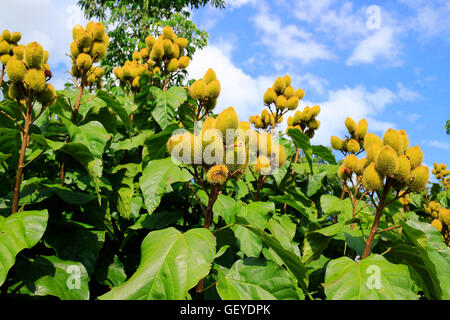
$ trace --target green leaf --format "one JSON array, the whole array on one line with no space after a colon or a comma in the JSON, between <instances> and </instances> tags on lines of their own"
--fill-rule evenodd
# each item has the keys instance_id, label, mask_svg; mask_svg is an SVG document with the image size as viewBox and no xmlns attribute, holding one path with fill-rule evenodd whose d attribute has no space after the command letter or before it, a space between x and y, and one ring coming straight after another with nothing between
<instances>
[{"instance_id":1,"label":"green leaf","mask_svg":"<svg viewBox=\"0 0 450 320\"><path fill-rule=\"evenodd\" d=\"M324 178L327 176L327 171L322 171L324 172L317 173L313 175L309 176L307 187L306 196L311 197L319 191L319 190L322 186Z\"/></svg>"},{"instance_id":2,"label":"green leaf","mask_svg":"<svg viewBox=\"0 0 450 320\"><path fill-rule=\"evenodd\" d=\"M131 137L122 141L114 143L111 144L111 148L115 151L126 150L131 150L135 148L137 148L143 145L144 145L145 141L149 138L154 134L154 132L150 130L144 130L140 132L135 136Z\"/></svg>"},{"instance_id":3,"label":"green leaf","mask_svg":"<svg viewBox=\"0 0 450 320\"><path fill-rule=\"evenodd\" d=\"M150 232L143 241L141 248L141 261L137 270L129 280L120 286L114 288L109 292L100 297L100 299L109 300L180 300L187 298L188 290L194 287L197 283L209 273L216 251L216 240L210 231L205 229L192 229L183 234L173 228Z\"/></svg>"},{"instance_id":4,"label":"green leaf","mask_svg":"<svg viewBox=\"0 0 450 320\"><path fill-rule=\"evenodd\" d=\"M406 265L399 265L388 262L383 256L377 255L371 255L358 263L347 257L343 257L330 261L327 266L324 287L327 298L331 300L415 300L418 298L412 289L413 285L408 269Z\"/></svg>"},{"instance_id":5,"label":"green leaf","mask_svg":"<svg viewBox=\"0 0 450 320\"><path fill-rule=\"evenodd\" d=\"M142 156L143 160L143 164L146 164L149 160L160 159L165 157L167 150L166 144L173 132L179 128L177 124L171 124L166 127L161 133L155 134L148 138L145 142Z\"/></svg>"},{"instance_id":6,"label":"green leaf","mask_svg":"<svg viewBox=\"0 0 450 320\"><path fill-rule=\"evenodd\" d=\"M214 221L217 223L218 217L222 217L225 221L226 224L231 224L235 222L236 206L236 200L230 197L220 194L215 202L213 206Z\"/></svg>"},{"instance_id":7,"label":"green leaf","mask_svg":"<svg viewBox=\"0 0 450 320\"><path fill-rule=\"evenodd\" d=\"M317 156L331 164L336 164L336 160L330 148L320 145L315 145L317 146L312 146L312 151L314 155L318 155Z\"/></svg>"},{"instance_id":8,"label":"green leaf","mask_svg":"<svg viewBox=\"0 0 450 320\"><path fill-rule=\"evenodd\" d=\"M19 252L26 248L31 248L36 245L43 235L47 225L48 215L47 210L43 210L39 211L32 211L18 212L6 218L0 216L0 286L4 283L9 269L14 265L16 256Z\"/></svg>"},{"instance_id":9,"label":"green leaf","mask_svg":"<svg viewBox=\"0 0 450 320\"><path fill-rule=\"evenodd\" d=\"M307 232L304 240L303 253L302 259L303 263L308 264L313 261L320 258L322 253L327 247L333 236L341 232L344 226L344 222L340 222L318 230Z\"/></svg>"},{"instance_id":10,"label":"green leaf","mask_svg":"<svg viewBox=\"0 0 450 320\"><path fill-rule=\"evenodd\" d=\"M405 221L400 221L402 228L402 238L407 239L407 245L398 242L392 247L393 255L407 262L416 272L422 279L424 286L424 290L431 299L439 299L450 300L450 279L449 275L450 265L450 250L444 242L441 234L430 224L412 220Z\"/></svg>"},{"instance_id":11,"label":"green leaf","mask_svg":"<svg viewBox=\"0 0 450 320\"><path fill-rule=\"evenodd\" d=\"M83 205L92 200L96 198L96 197L90 194L71 190L71 189L64 187L59 184L45 184L41 185L43 186L48 190L53 192L65 202L71 204L76 204Z\"/></svg>"},{"instance_id":12,"label":"green leaf","mask_svg":"<svg viewBox=\"0 0 450 320\"><path fill-rule=\"evenodd\" d=\"M81 263L77 262L59 259L55 256L40 256L35 259L30 261L24 261L18 262L17 270L18 278L23 281L32 294L36 296L46 296L48 295L58 297L62 300L88 300L90 295L89 292L89 277L85 268Z\"/></svg>"},{"instance_id":13,"label":"green leaf","mask_svg":"<svg viewBox=\"0 0 450 320\"><path fill-rule=\"evenodd\" d=\"M148 163L143 172L143 174L140 180L140 185L144 199L145 204L149 213L152 213L158 206L162 197L167 191L172 183L179 182L189 181L193 177L185 170L183 170L173 163L172 158L168 158L159 160L153 160Z\"/></svg>"},{"instance_id":14,"label":"green leaf","mask_svg":"<svg viewBox=\"0 0 450 320\"><path fill-rule=\"evenodd\" d=\"M302 132L298 129L294 128L291 128L287 130L288 135L292 138L294 143L296 147L301 149L305 155L308 164L310 169L310 172L313 173L312 156L312 149L309 138Z\"/></svg>"},{"instance_id":15,"label":"green leaf","mask_svg":"<svg viewBox=\"0 0 450 320\"><path fill-rule=\"evenodd\" d=\"M115 97L111 95L107 92L102 90L98 90L100 91L97 91L97 97L101 99L105 102L106 102L108 106L114 110L114 112L118 115L125 127L128 132L131 133L132 129L131 121L129 116L126 110Z\"/></svg>"},{"instance_id":16,"label":"green leaf","mask_svg":"<svg viewBox=\"0 0 450 320\"><path fill-rule=\"evenodd\" d=\"M220 296L224 300L298 300L299 298L296 288L296 284L292 279L286 270L273 262L255 258L249 258L236 261L227 273L219 272L219 278L217 284L217 290Z\"/></svg>"},{"instance_id":17,"label":"green leaf","mask_svg":"<svg viewBox=\"0 0 450 320\"><path fill-rule=\"evenodd\" d=\"M181 87L172 87L165 92L160 89L156 87L152 87L150 90L155 99L155 107L152 112L152 116L162 129L164 129L174 120L175 116L175 111L187 98L187 94L185 89Z\"/></svg>"},{"instance_id":18,"label":"green leaf","mask_svg":"<svg viewBox=\"0 0 450 320\"><path fill-rule=\"evenodd\" d=\"M270 199L271 200L278 203L282 204L286 204L291 207L297 211L302 215L309 221L315 223L317 223L317 218L314 214L314 212L310 209L312 208L305 205L305 204L300 201L297 201L292 195L288 194L287 195L277 196L271 196Z\"/></svg>"}]
</instances>

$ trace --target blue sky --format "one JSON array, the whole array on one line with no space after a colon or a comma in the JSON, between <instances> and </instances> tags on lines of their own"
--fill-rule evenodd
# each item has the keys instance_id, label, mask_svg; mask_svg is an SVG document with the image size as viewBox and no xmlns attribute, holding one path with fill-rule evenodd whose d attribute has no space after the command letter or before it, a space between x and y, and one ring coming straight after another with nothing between
<instances>
[{"instance_id":1,"label":"blue sky","mask_svg":"<svg viewBox=\"0 0 450 320\"><path fill-rule=\"evenodd\" d=\"M291 74L294 88L303 88L307 94L299 107L318 104L323 108L320 115L321 127L312 143L328 145L331 134L342 137L345 133L344 119L349 116L356 120L368 118L369 130L381 136L387 128L406 129L412 145L420 145L425 154L425 163L431 167L434 161L450 163L450 136L446 135L444 125L450 114L450 1L436 0L363 1L313 0L228 0L228 9L220 10L208 7L192 11L194 22L210 34L209 46L196 54L188 70L193 78L201 77L210 66L215 70L223 87L217 111L233 105L242 120L248 120L249 115L261 112L263 93L279 75ZM61 86L69 78L64 72L70 63L66 55L71 39L71 26L76 23L86 23L76 5L76 0L14 0L2 5L0 16L0 28L23 32L23 44L37 39L50 51L50 64L55 74L54 85Z\"/></svg>"}]
</instances>

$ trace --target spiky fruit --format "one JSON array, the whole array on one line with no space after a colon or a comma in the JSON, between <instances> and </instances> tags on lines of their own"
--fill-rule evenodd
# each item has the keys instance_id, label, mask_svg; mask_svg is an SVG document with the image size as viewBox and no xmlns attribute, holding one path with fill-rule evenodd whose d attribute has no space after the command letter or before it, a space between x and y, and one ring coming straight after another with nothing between
<instances>
[{"instance_id":1,"label":"spiky fruit","mask_svg":"<svg viewBox=\"0 0 450 320\"><path fill-rule=\"evenodd\" d=\"M17 59L22 60L24 55L25 47L26 46L21 45L20 46L16 46L13 48L13 52Z\"/></svg>"},{"instance_id":2,"label":"spiky fruit","mask_svg":"<svg viewBox=\"0 0 450 320\"><path fill-rule=\"evenodd\" d=\"M14 57L10 58L6 66L6 72L11 82L17 83L22 82L25 76L26 72L26 68L22 61L21 61Z\"/></svg>"},{"instance_id":3,"label":"spiky fruit","mask_svg":"<svg viewBox=\"0 0 450 320\"><path fill-rule=\"evenodd\" d=\"M248 166L248 155L246 149L245 142L239 138L237 138L234 143L234 146L226 148L224 155L224 162L227 167L231 173L244 173Z\"/></svg>"},{"instance_id":4,"label":"spiky fruit","mask_svg":"<svg viewBox=\"0 0 450 320\"><path fill-rule=\"evenodd\" d=\"M437 220L439 219L434 219L431 224L434 227L440 232L442 232L443 226L441 222L442 221Z\"/></svg>"},{"instance_id":5,"label":"spiky fruit","mask_svg":"<svg viewBox=\"0 0 450 320\"><path fill-rule=\"evenodd\" d=\"M420 148L419 146L415 146L406 150L405 155L409 158L411 165L411 169L413 170L419 166L422 163L423 159L423 153Z\"/></svg>"},{"instance_id":6,"label":"spiky fruit","mask_svg":"<svg viewBox=\"0 0 450 320\"><path fill-rule=\"evenodd\" d=\"M383 141L384 145L388 145L392 147L397 153L401 153L403 148L402 145L403 145L402 140L398 132L390 128L385 133L383 137Z\"/></svg>"},{"instance_id":7,"label":"spiky fruit","mask_svg":"<svg viewBox=\"0 0 450 320\"><path fill-rule=\"evenodd\" d=\"M183 50L188 44L188 40L184 38L177 38L176 42L177 44L180 48L180 50Z\"/></svg>"},{"instance_id":8,"label":"spiky fruit","mask_svg":"<svg viewBox=\"0 0 450 320\"><path fill-rule=\"evenodd\" d=\"M364 138L364 143L363 145L365 150L367 151L371 145L377 145L375 146L382 147L383 145L383 143L381 139L376 135L372 133L367 133Z\"/></svg>"},{"instance_id":9,"label":"spiky fruit","mask_svg":"<svg viewBox=\"0 0 450 320\"><path fill-rule=\"evenodd\" d=\"M24 83L26 84L27 88L34 91L35 92L41 92L45 87L45 76L44 71L39 70L35 69L29 69L26 73L24 79Z\"/></svg>"},{"instance_id":10,"label":"spiky fruit","mask_svg":"<svg viewBox=\"0 0 450 320\"><path fill-rule=\"evenodd\" d=\"M11 56L8 54L3 54L5 55L1 55L0 58L0 62L2 65L6 65L8 62Z\"/></svg>"},{"instance_id":11,"label":"spiky fruit","mask_svg":"<svg viewBox=\"0 0 450 320\"><path fill-rule=\"evenodd\" d=\"M107 48L105 44L100 42L95 42L92 46L90 53L94 60L94 62L97 62L104 58L106 55Z\"/></svg>"},{"instance_id":12,"label":"spiky fruit","mask_svg":"<svg viewBox=\"0 0 450 320\"><path fill-rule=\"evenodd\" d=\"M147 49L150 50L152 49L154 44L155 44L156 40L153 36L150 35L146 37L145 41Z\"/></svg>"},{"instance_id":13,"label":"spiky fruit","mask_svg":"<svg viewBox=\"0 0 450 320\"><path fill-rule=\"evenodd\" d=\"M9 42L10 42L11 38L11 34L9 30L7 30L7 29L3 31L1 35L1 38L6 41Z\"/></svg>"},{"instance_id":14,"label":"spiky fruit","mask_svg":"<svg viewBox=\"0 0 450 320\"><path fill-rule=\"evenodd\" d=\"M320 121L319 121L315 119L311 119L307 124L308 128L312 130L317 130L320 126Z\"/></svg>"},{"instance_id":15,"label":"spiky fruit","mask_svg":"<svg viewBox=\"0 0 450 320\"><path fill-rule=\"evenodd\" d=\"M293 96L294 96L295 91L293 87L287 85L287 86L284 91L283 94L284 96L288 99Z\"/></svg>"},{"instance_id":16,"label":"spiky fruit","mask_svg":"<svg viewBox=\"0 0 450 320\"><path fill-rule=\"evenodd\" d=\"M80 48L87 49L91 47L93 39L92 38L92 34L86 30L82 31L80 31L76 40L78 43Z\"/></svg>"},{"instance_id":17,"label":"spiky fruit","mask_svg":"<svg viewBox=\"0 0 450 320\"><path fill-rule=\"evenodd\" d=\"M163 41L164 55L167 57L172 57L173 55L173 44L171 40L167 39L166 39L164 40Z\"/></svg>"},{"instance_id":18,"label":"spiky fruit","mask_svg":"<svg viewBox=\"0 0 450 320\"><path fill-rule=\"evenodd\" d=\"M77 57L76 62L77 67L80 71L84 72L88 71L91 67L93 63L92 59L90 55L85 53L82 53Z\"/></svg>"},{"instance_id":19,"label":"spiky fruit","mask_svg":"<svg viewBox=\"0 0 450 320\"><path fill-rule=\"evenodd\" d=\"M337 176L338 174L339 179L345 180L346 179L351 178L351 176L352 174L350 169L346 167L344 166L346 165L341 165L338 169Z\"/></svg>"},{"instance_id":20,"label":"spiky fruit","mask_svg":"<svg viewBox=\"0 0 450 320\"><path fill-rule=\"evenodd\" d=\"M144 60L148 59L149 55L149 52L147 48L142 48L139 52L142 59Z\"/></svg>"},{"instance_id":21,"label":"spiky fruit","mask_svg":"<svg viewBox=\"0 0 450 320\"><path fill-rule=\"evenodd\" d=\"M133 80L131 86L136 89L140 88L140 84L139 82L140 78L139 76L135 76Z\"/></svg>"},{"instance_id":22,"label":"spiky fruit","mask_svg":"<svg viewBox=\"0 0 450 320\"><path fill-rule=\"evenodd\" d=\"M92 31L93 39L97 41L102 41L103 38L105 33L105 28L103 24L101 23L96 23L92 29Z\"/></svg>"},{"instance_id":23,"label":"spiky fruit","mask_svg":"<svg viewBox=\"0 0 450 320\"><path fill-rule=\"evenodd\" d=\"M50 84L46 84L45 89L38 94L37 96L37 100L44 106L46 106L53 102L56 96L56 92L54 87Z\"/></svg>"},{"instance_id":24,"label":"spiky fruit","mask_svg":"<svg viewBox=\"0 0 450 320\"><path fill-rule=\"evenodd\" d=\"M368 162L366 158L363 158L358 160L357 166L354 170L354 172L358 175L362 175L364 171L364 170L367 166Z\"/></svg>"},{"instance_id":25,"label":"spiky fruit","mask_svg":"<svg viewBox=\"0 0 450 320\"><path fill-rule=\"evenodd\" d=\"M176 58L172 58L169 63L167 67L167 70L170 72L174 72L178 70L179 63L177 59Z\"/></svg>"},{"instance_id":26,"label":"spiky fruit","mask_svg":"<svg viewBox=\"0 0 450 320\"><path fill-rule=\"evenodd\" d=\"M160 41L157 42L156 41L152 48L150 53L150 57L151 59L156 61L161 59L164 55L164 47L162 42Z\"/></svg>"},{"instance_id":27,"label":"spiky fruit","mask_svg":"<svg viewBox=\"0 0 450 320\"><path fill-rule=\"evenodd\" d=\"M13 32L11 35L10 42L16 44L20 41L22 36L20 32Z\"/></svg>"},{"instance_id":28,"label":"spiky fruit","mask_svg":"<svg viewBox=\"0 0 450 320\"><path fill-rule=\"evenodd\" d=\"M266 175L270 173L271 169L270 163L270 159L267 157L263 155L258 156L254 169L259 174Z\"/></svg>"},{"instance_id":29,"label":"spiky fruit","mask_svg":"<svg viewBox=\"0 0 450 320\"><path fill-rule=\"evenodd\" d=\"M10 46L8 42L4 40L0 41L0 55L9 54L10 50Z\"/></svg>"},{"instance_id":30,"label":"spiky fruit","mask_svg":"<svg viewBox=\"0 0 450 320\"><path fill-rule=\"evenodd\" d=\"M405 182L410 178L411 170L411 165L410 161L406 155L402 154L401 154L398 159L399 159L398 164L399 162L398 170L395 175L395 178L400 181Z\"/></svg>"},{"instance_id":31,"label":"spiky fruit","mask_svg":"<svg viewBox=\"0 0 450 320\"><path fill-rule=\"evenodd\" d=\"M229 170L228 169L225 165L220 165L220 164L212 167L207 173L207 181L211 184L222 185L227 181L228 177Z\"/></svg>"},{"instance_id":32,"label":"spiky fruit","mask_svg":"<svg viewBox=\"0 0 450 320\"><path fill-rule=\"evenodd\" d=\"M286 86L284 81L283 78L279 77L278 77L273 84L272 89L279 95L281 95L283 92Z\"/></svg>"},{"instance_id":33,"label":"spiky fruit","mask_svg":"<svg viewBox=\"0 0 450 320\"><path fill-rule=\"evenodd\" d=\"M165 26L162 31L162 35L163 35L165 39L170 39L172 42L174 39L174 33L171 27L169 26Z\"/></svg>"},{"instance_id":34,"label":"spiky fruit","mask_svg":"<svg viewBox=\"0 0 450 320\"><path fill-rule=\"evenodd\" d=\"M312 116L312 113L310 107L306 106L302 112L300 117L301 121L307 122L311 120Z\"/></svg>"},{"instance_id":35,"label":"spiky fruit","mask_svg":"<svg viewBox=\"0 0 450 320\"><path fill-rule=\"evenodd\" d=\"M361 119L356 127L355 132L355 136L360 139L362 139L366 136L368 129L368 123L366 119Z\"/></svg>"},{"instance_id":36,"label":"spiky fruit","mask_svg":"<svg viewBox=\"0 0 450 320\"><path fill-rule=\"evenodd\" d=\"M199 79L194 82L189 89L189 91L192 97L197 100L201 100L205 98L206 96L206 89L207 87L205 82L203 79Z\"/></svg>"},{"instance_id":37,"label":"spiky fruit","mask_svg":"<svg viewBox=\"0 0 450 320\"><path fill-rule=\"evenodd\" d=\"M335 136L332 136L330 140L332 148L336 150L340 150L342 147L342 141L339 137Z\"/></svg>"},{"instance_id":38,"label":"spiky fruit","mask_svg":"<svg viewBox=\"0 0 450 320\"><path fill-rule=\"evenodd\" d=\"M265 104L268 105L269 105L276 101L277 97L276 91L271 88L268 88L265 93L263 99Z\"/></svg>"},{"instance_id":39,"label":"spiky fruit","mask_svg":"<svg viewBox=\"0 0 450 320\"><path fill-rule=\"evenodd\" d=\"M297 89L294 94L301 100L305 95L305 91L302 89Z\"/></svg>"},{"instance_id":40,"label":"spiky fruit","mask_svg":"<svg viewBox=\"0 0 450 320\"><path fill-rule=\"evenodd\" d=\"M376 160L376 167L378 172L383 176L392 176L396 173L398 169L399 163L398 157L396 151L392 147L388 146L384 146L379 150Z\"/></svg>"},{"instance_id":41,"label":"spiky fruit","mask_svg":"<svg viewBox=\"0 0 450 320\"><path fill-rule=\"evenodd\" d=\"M274 149L275 157L275 163L277 164L276 167L282 167L287 159L285 150L283 146L281 145L276 145L272 148Z\"/></svg>"},{"instance_id":42,"label":"spiky fruit","mask_svg":"<svg viewBox=\"0 0 450 320\"><path fill-rule=\"evenodd\" d=\"M421 191L425 187L428 182L429 176L429 168L425 166L420 166L411 171L411 179L409 183L409 189L413 192L417 192Z\"/></svg>"},{"instance_id":43,"label":"spiky fruit","mask_svg":"<svg viewBox=\"0 0 450 320\"><path fill-rule=\"evenodd\" d=\"M13 100L20 100L20 92L18 87L15 83L11 83L9 86L8 91L8 96Z\"/></svg>"},{"instance_id":44,"label":"spiky fruit","mask_svg":"<svg viewBox=\"0 0 450 320\"><path fill-rule=\"evenodd\" d=\"M104 73L105 75L105 71L104 69L100 67L96 67L94 70L95 77L99 78L103 77Z\"/></svg>"},{"instance_id":45,"label":"spiky fruit","mask_svg":"<svg viewBox=\"0 0 450 320\"><path fill-rule=\"evenodd\" d=\"M239 119L237 114L234 108L233 107L229 107L221 112L216 119L215 126L215 128L219 130L221 133L225 142L228 143L227 138L226 140L227 134L227 130L236 130L239 126Z\"/></svg>"},{"instance_id":46,"label":"spiky fruit","mask_svg":"<svg viewBox=\"0 0 450 320\"><path fill-rule=\"evenodd\" d=\"M24 58L26 65L30 68L41 68L44 62L44 52L43 48L39 43L35 42L30 42L26 47L24 53Z\"/></svg>"},{"instance_id":47,"label":"spiky fruit","mask_svg":"<svg viewBox=\"0 0 450 320\"><path fill-rule=\"evenodd\" d=\"M215 80L211 82L206 86L206 93L207 97L212 98L210 99L215 99L219 97L221 90L221 86L219 81L217 80Z\"/></svg>"},{"instance_id":48,"label":"spiky fruit","mask_svg":"<svg viewBox=\"0 0 450 320\"><path fill-rule=\"evenodd\" d=\"M358 159L355 155L351 154L352 155L348 155L344 160L344 163L343 163L345 167L350 169L352 172L356 172L358 169L358 164L359 160Z\"/></svg>"},{"instance_id":49,"label":"spiky fruit","mask_svg":"<svg viewBox=\"0 0 450 320\"><path fill-rule=\"evenodd\" d=\"M179 64L180 68L184 69L188 67L190 63L190 61L189 57L185 56L183 56L179 58Z\"/></svg>"},{"instance_id":50,"label":"spiky fruit","mask_svg":"<svg viewBox=\"0 0 450 320\"><path fill-rule=\"evenodd\" d=\"M358 153L360 150L360 146L358 142L354 139L350 139L347 144L347 148L348 152L353 153Z\"/></svg>"},{"instance_id":51,"label":"spiky fruit","mask_svg":"<svg viewBox=\"0 0 450 320\"><path fill-rule=\"evenodd\" d=\"M439 212L439 217L442 223L445 223L449 228L450 226L450 209L445 208L441 208Z\"/></svg>"},{"instance_id":52,"label":"spiky fruit","mask_svg":"<svg viewBox=\"0 0 450 320\"><path fill-rule=\"evenodd\" d=\"M133 52L132 56L132 60L137 61L141 60L142 58L142 57L139 51L134 51L136 52Z\"/></svg>"},{"instance_id":53,"label":"spiky fruit","mask_svg":"<svg viewBox=\"0 0 450 320\"><path fill-rule=\"evenodd\" d=\"M296 96L291 96L287 101L287 108L290 110L294 110L298 107L299 103L299 98Z\"/></svg>"},{"instance_id":54,"label":"spiky fruit","mask_svg":"<svg viewBox=\"0 0 450 320\"><path fill-rule=\"evenodd\" d=\"M368 190L378 190L382 188L383 186L383 180L382 178L377 171L375 163L372 163L364 170L362 182L364 187Z\"/></svg>"},{"instance_id":55,"label":"spiky fruit","mask_svg":"<svg viewBox=\"0 0 450 320\"><path fill-rule=\"evenodd\" d=\"M288 107L288 101L285 96L281 95L277 97L275 103L277 109L282 110Z\"/></svg>"},{"instance_id":56,"label":"spiky fruit","mask_svg":"<svg viewBox=\"0 0 450 320\"><path fill-rule=\"evenodd\" d=\"M176 44L172 44L172 53L173 57L177 58L178 59L180 55L180 49L178 45Z\"/></svg>"},{"instance_id":57,"label":"spiky fruit","mask_svg":"<svg viewBox=\"0 0 450 320\"><path fill-rule=\"evenodd\" d=\"M317 117L319 114L321 110L320 106L316 105L312 107L311 110L311 114L312 112L313 117Z\"/></svg>"},{"instance_id":58,"label":"spiky fruit","mask_svg":"<svg viewBox=\"0 0 450 320\"><path fill-rule=\"evenodd\" d=\"M345 125L347 129L350 134L353 134L356 129L357 125L355 121L349 117L347 117L345 121Z\"/></svg>"},{"instance_id":59,"label":"spiky fruit","mask_svg":"<svg viewBox=\"0 0 450 320\"><path fill-rule=\"evenodd\" d=\"M377 144L374 143L374 144L369 145L367 149L366 150L366 156L369 162L375 162L379 151L382 147Z\"/></svg>"},{"instance_id":60,"label":"spiky fruit","mask_svg":"<svg viewBox=\"0 0 450 320\"><path fill-rule=\"evenodd\" d=\"M76 59L80 53L80 51L78 45L76 41L75 41L71 43L70 48L70 53L73 58Z\"/></svg>"},{"instance_id":61,"label":"spiky fruit","mask_svg":"<svg viewBox=\"0 0 450 320\"><path fill-rule=\"evenodd\" d=\"M285 75L283 78L284 82L286 87L290 86L292 81L291 77L289 75Z\"/></svg>"},{"instance_id":62,"label":"spiky fruit","mask_svg":"<svg viewBox=\"0 0 450 320\"><path fill-rule=\"evenodd\" d=\"M406 150L408 149L409 145L409 139L405 130L399 130L397 131L400 137L402 143L402 147L401 152L402 153Z\"/></svg>"},{"instance_id":63,"label":"spiky fruit","mask_svg":"<svg viewBox=\"0 0 450 320\"><path fill-rule=\"evenodd\" d=\"M72 32L72 36L74 41L78 39L81 32L85 30L84 29L80 24L77 24L73 27Z\"/></svg>"},{"instance_id":64,"label":"spiky fruit","mask_svg":"<svg viewBox=\"0 0 450 320\"><path fill-rule=\"evenodd\" d=\"M203 79L207 85L208 84L213 81L217 80L217 78L216 74L212 68L209 68L205 74L203 78Z\"/></svg>"},{"instance_id":65,"label":"spiky fruit","mask_svg":"<svg viewBox=\"0 0 450 320\"><path fill-rule=\"evenodd\" d=\"M170 137L167 143L167 149L169 153L172 153L173 149L180 143L181 143L183 139L183 135L179 134L178 135L174 135Z\"/></svg>"}]
</instances>

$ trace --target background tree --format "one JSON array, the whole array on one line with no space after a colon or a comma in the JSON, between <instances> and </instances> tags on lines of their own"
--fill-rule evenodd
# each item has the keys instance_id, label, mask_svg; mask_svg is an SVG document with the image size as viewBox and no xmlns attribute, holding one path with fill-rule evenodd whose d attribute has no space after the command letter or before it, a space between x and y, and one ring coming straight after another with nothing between
<instances>
[{"instance_id":1,"label":"background tree","mask_svg":"<svg viewBox=\"0 0 450 320\"><path fill-rule=\"evenodd\" d=\"M88 20L94 18L104 22L110 38L107 56L102 60L102 66L106 72L106 86L111 85L115 78L111 76L114 66L123 65L125 61L131 58L133 52L146 46L145 39L149 34L156 35L159 29L169 24L175 32L189 41L186 51L190 58L196 50L205 47L207 43L207 33L199 29L190 19L190 9L202 7L209 3L216 8L224 8L226 3L222 0L102 0L79 0L78 3Z\"/></svg>"}]
</instances>

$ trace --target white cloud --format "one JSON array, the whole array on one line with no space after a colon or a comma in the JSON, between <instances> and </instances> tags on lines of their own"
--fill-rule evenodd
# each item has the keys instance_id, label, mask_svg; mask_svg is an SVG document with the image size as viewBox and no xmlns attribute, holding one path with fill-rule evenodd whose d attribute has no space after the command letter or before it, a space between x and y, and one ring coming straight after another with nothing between
<instances>
[{"instance_id":1,"label":"white cloud","mask_svg":"<svg viewBox=\"0 0 450 320\"><path fill-rule=\"evenodd\" d=\"M395 85L397 85L398 91L397 95L398 95L400 99L405 100L403 101L413 102L423 97L417 91L411 90L405 87L402 83L399 82Z\"/></svg>"},{"instance_id":2,"label":"white cloud","mask_svg":"<svg viewBox=\"0 0 450 320\"><path fill-rule=\"evenodd\" d=\"M360 42L354 49L350 57L347 59L346 64L349 66L364 64L372 64L379 58L394 62L395 64L399 63L398 57L399 53L399 44L396 39L394 29L390 27L384 27L382 28Z\"/></svg>"},{"instance_id":3,"label":"white cloud","mask_svg":"<svg viewBox=\"0 0 450 320\"><path fill-rule=\"evenodd\" d=\"M442 141L434 140L422 140L421 144L424 145L432 147L437 148L444 150L450 150L450 143Z\"/></svg>"},{"instance_id":4,"label":"white cloud","mask_svg":"<svg viewBox=\"0 0 450 320\"><path fill-rule=\"evenodd\" d=\"M227 6L234 7L234 8L238 8L245 5L249 4L253 4L257 3L257 0L227 0L226 2Z\"/></svg>"}]
</instances>

